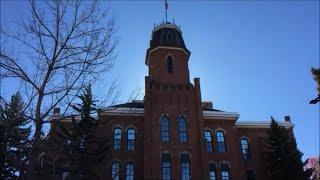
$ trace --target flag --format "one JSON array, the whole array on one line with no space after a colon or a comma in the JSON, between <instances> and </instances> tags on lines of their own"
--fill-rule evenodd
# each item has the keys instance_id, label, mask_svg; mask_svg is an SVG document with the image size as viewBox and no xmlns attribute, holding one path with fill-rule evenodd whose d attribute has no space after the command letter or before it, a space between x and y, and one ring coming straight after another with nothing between
<instances>
[{"instance_id":1,"label":"flag","mask_svg":"<svg viewBox=\"0 0 320 180\"><path fill-rule=\"evenodd\" d=\"M167 0L165 0L165 5L166 11L168 9L168 5Z\"/></svg>"}]
</instances>

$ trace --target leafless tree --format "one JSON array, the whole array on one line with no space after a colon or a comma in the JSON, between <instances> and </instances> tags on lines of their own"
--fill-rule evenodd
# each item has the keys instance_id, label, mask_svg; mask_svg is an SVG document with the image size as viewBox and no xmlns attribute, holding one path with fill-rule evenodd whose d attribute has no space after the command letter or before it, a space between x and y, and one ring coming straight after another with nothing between
<instances>
[{"instance_id":1,"label":"leafless tree","mask_svg":"<svg viewBox=\"0 0 320 180\"><path fill-rule=\"evenodd\" d=\"M114 19L109 16L108 11L102 9L98 1L83 1L79 0L71 1L61 1L63 0L38 2L34 0L29 0L30 12L23 17L17 24L20 28L16 32L11 32L1 29L1 39L0 66L1 70L0 74L0 78L14 78L20 80L25 88L25 97L27 100L27 105L25 111L27 117L33 120L35 127L30 165L33 169L33 160L37 156L39 146L41 143L41 132L44 123L50 122L50 113L57 106L62 107L65 113L84 85L95 81L103 73L109 71L112 67L115 56L114 52L117 44ZM8 42L14 43L14 49L10 51L10 46Z\"/></svg>"}]
</instances>

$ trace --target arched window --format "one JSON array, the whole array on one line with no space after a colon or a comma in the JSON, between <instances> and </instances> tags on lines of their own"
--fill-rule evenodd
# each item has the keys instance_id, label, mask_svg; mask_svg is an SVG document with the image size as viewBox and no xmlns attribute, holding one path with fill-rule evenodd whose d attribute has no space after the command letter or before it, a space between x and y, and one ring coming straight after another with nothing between
<instances>
[{"instance_id":1,"label":"arched window","mask_svg":"<svg viewBox=\"0 0 320 180\"><path fill-rule=\"evenodd\" d=\"M126 178L124 179L129 180L133 180L134 178L134 163L132 162L128 162L126 165Z\"/></svg>"},{"instance_id":2,"label":"arched window","mask_svg":"<svg viewBox=\"0 0 320 180\"><path fill-rule=\"evenodd\" d=\"M169 120L167 116L163 116L161 119L161 123L160 121L161 127L160 127L161 129L161 141L164 142L169 142Z\"/></svg>"},{"instance_id":3,"label":"arched window","mask_svg":"<svg viewBox=\"0 0 320 180\"><path fill-rule=\"evenodd\" d=\"M170 154L164 153L166 154L162 154L162 180L170 180L171 178L171 158Z\"/></svg>"},{"instance_id":4,"label":"arched window","mask_svg":"<svg viewBox=\"0 0 320 180\"><path fill-rule=\"evenodd\" d=\"M134 128L129 128L127 131L127 150L134 150L135 146L135 139L136 133Z\"/></svg>"},{"instance_id":5,"label":"arched window","mask_svg":"<svg viewBox=\"0 0 320 180\"><path fill-rule=\"evenodd\" d=\"M187 134L186 119L182 116L181 115L178 119L179 135L180 142L187 142Z\"/></svg>"},{"instance_id":6,"label":"arched window","mask_svg":"<svg viewBox=\"0 0 320 180\"><path fill-rule=\"evenodd\" d=\"M120 162L116 161L115 161L113 162L112 163L112 172L111 176L112 180L119 180L120 178Z\"/></svg>"},{"instance_id":7,"label":"arched window","mask_svg":"<svg viewBox=\"0 0 320 180\"><path fill-rule=\"evenodd\" d=\"M224 132L220 130L216 132L217 146L217 152L226 152L225 143Z\"/></svg>"},{"instance_id":8,"label":"arched window","mask_svg":"<svg viewBox=\"0 0 320 180\"><path fill-rule=\"evenodd\" d=\"M244 138L243 137L240 141L240 144L242 156L244 160L249 160L250 158L249 146L249 142L248 139Z\"/></svg>"},{"instance_id":9,"label":"arched window","mask_svg":"<svg viewBox=\"0 0 320 180\"><path fill-rule=\"evenodd\" d=\"M215 163L210 163L209 166L209 179L212 180L216 180L217 179L216 176L216 167Z\"/></svg>"},{"instance_id":10,"label":"arched window","mask_svg":"<svg viewBox=\"0 0 320 180\"><path fill-rule=\"evenodd\" d=\"M223 163L220 165L221 169L221 179L224 180L230 180L229 167L230 166L226 163Z\"/></svg>"},{"instance_id":11,"label":"arched window","mask_svg":"<svg viewBox=\"0 0 320 180\"><path fill-rule=\"evenodd\" d=\"M168 73L173 73L173 60L171 56L168 56L167 59L167 67Z\"/></svg>"},{"instance_id":12,"label":"arched window","mask_svg":"<svg viewBox=\"0 0 320 180\"><path fill-rule=\"evenodd\" d=\"M212 152L213 151L212 144L212 136L210 131L208 130L207 129L204 133L207 147L207 152Z\"/></svg>"},{"instance_id":13,"label":"arched window","mask_svg":"<svg viewBox=\"0 0 320 180\"><path fill-rule=\"evenodd\" d=\"M122 129L120 128L114 128L113 140L114 150L118 150L121 149L121 139Z\"/></svg>"},{"instance_id":14,"label":"arched window","mask_svg":"<svg viewBox=\"0 0 320 180\"><path fill-rule=\"evenodd\" d=\"M181 164L181 170L182 176L181 174L182 180L189 180L190 178L190 159L188 154L181 154L180 162Z\"/></svg>"}]
</instances>

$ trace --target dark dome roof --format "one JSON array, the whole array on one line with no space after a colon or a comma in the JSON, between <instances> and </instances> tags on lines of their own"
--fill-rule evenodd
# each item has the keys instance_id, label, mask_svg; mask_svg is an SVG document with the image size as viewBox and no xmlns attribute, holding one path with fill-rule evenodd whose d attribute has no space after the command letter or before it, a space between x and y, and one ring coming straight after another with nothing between
<instances>
[{"instance_id":1,"label":"dark dome roof","mask_svg":"<svg viewBox=\"0 0 320 180\"><path fill-rule=\"evenodd\" d=\"M152 38L150 42L150 48L154 48L158 46L162 46L179 47L186 49L182 35L182 32L178 26L174 24L168 23L164 23L155 27L152 33Z\"/></svg>"},{"instance_id":2,"label":"dark dome roof","mask_svg":"<svg viewBox=\"0 0 320 180\"><path fill-rule=\"evenodd\" d=\"M180 28L176 24L168 22L155 26L152 32L152 36L150 42L150 46L147 51L146 56L145 63L148 64L148 61L149 53L151 50L156 48L160 46L181 48L186 51L186 52L190 57L190 52L186 47L182 36L182 32Z\"/></svg>"}]
</instances>

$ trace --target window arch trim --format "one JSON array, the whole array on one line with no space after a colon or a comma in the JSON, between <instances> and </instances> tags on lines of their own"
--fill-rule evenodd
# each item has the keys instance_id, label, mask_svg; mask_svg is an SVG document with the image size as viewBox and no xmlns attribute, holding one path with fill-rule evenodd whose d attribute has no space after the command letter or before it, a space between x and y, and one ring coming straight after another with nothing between
<instances>
[{"instance_id":1,"label":"window arch trim","mask_svg":"<svg viewBox=\"0 0 320 180\"><path fill-rule=\"evenodd\" d=\"M240 140L245 139L250 143L250 139L248 137L244 136L243 135L240 139Z\"/></svg>"},{"instance_id":2,"label":"window arch trim","mask_svg":"<svg viewBox=\"0 0 320 180\"><path fill-rule=\"evenodd\" d=\"M217 130L218 131L222 131L224 134L225 136L227 132L226 131L226 130L220 127L216 128L214 131L216 135Z\"/></svg>"},{"instance_id":3,"label":"window arch trim","mask_svg":"<svg viewBox=\"0 0 320 180\"><path fill-rule=\"evenodd\" d=\"M125 129L126 133L128 130L129 129L134 129L136 132L137 130L136 126L129 124L131 125L128 125Z\"/></svg>"}]
</instances>

